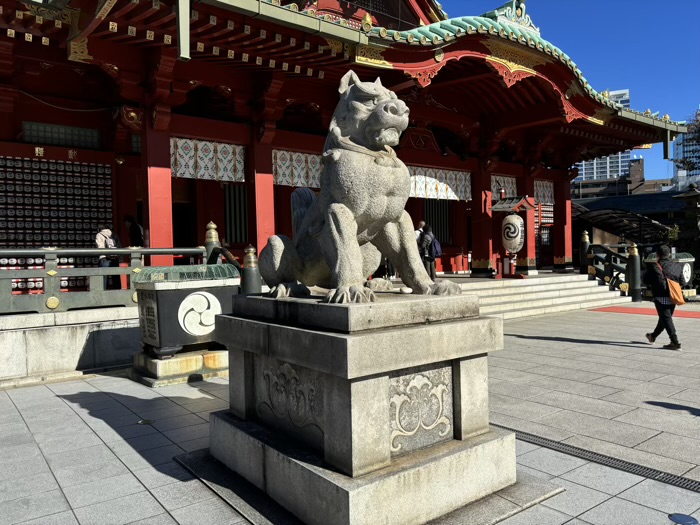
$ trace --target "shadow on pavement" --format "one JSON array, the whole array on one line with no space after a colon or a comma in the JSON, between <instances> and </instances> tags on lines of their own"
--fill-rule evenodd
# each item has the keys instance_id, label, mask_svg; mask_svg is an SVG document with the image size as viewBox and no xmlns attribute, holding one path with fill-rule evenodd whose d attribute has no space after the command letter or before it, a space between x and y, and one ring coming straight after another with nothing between
<instances>
[{"instance_id":1,"label":"shadow on pavement","mask_svg":"<svg viewBox=\"0 0 700 525\"><path fill-rule=\"evenodd\" d=\"M568 338L556 336L557 337L545 336L531 336L519 334L513 334L505 333L505 337L514 337L522 339L538 340L569 343L584 344L598 344L602 345L615 346L639 348L645 348L649 347L648 342L636 341L625 342L613 341L606 341L591 339Z\"/></svg>"},{"instance_id":2,"label":"shadow on pavement","mask_svg":"<svg viewBox=\"0 0 700 525\"><path fill-rule=\"evenodd\" d=\"M644 403L651 405L672 410L685 411L694 416L700 417L700 409L693 407L672 403L656 401L647 401Z\"/></svg>"}]
</instances>

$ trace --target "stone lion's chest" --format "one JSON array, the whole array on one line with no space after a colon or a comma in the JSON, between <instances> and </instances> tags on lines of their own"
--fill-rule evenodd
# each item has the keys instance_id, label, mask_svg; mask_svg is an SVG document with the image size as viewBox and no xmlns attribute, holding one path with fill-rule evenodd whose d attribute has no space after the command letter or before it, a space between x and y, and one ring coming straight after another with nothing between
<instances>
[{"instance_id":1,"label":"stone lion's chest","mask_svg":"<svg viewBox=\"0 0 700 525\"><path fill-rule=\"evenodd\" d=\"M324 184L331 191L334 201L343 203L351 209L360 222L380 220L395 221L401 216L410 193L410 176L407 167L398 159L384 158L378 162L376 157L354 152L342 152L336 160L327 163Z\"/></svg>"}]
</instances>

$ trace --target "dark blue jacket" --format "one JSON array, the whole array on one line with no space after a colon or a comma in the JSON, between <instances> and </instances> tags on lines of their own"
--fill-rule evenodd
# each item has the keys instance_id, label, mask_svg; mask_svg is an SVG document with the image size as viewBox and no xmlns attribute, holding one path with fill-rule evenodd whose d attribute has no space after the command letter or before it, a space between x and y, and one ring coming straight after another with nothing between
<instances>
[{"instance_id":1,"label":"dark blue jacket","mask_svg":"<svg viewBox=\"0 0 700 525\"><path fill-rule=\"evenodd\" d=\"M661 259L658 263L647 263L647 269L643 276L643 283L651 287L654 297L671 297L666 279L667 278L677 282L683 287L687 284L683 276L682 269L682 265L667 259ZM663 268L663 273L660 269Z\"/></svg>"}]
</instances>

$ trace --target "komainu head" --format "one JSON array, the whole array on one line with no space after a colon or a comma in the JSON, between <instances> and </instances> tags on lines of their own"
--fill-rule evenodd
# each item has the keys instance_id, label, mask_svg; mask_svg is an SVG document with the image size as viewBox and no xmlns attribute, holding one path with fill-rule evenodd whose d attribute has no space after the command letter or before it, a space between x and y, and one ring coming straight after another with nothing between
<instances>
[{"instance_id":1,"label":"komainu head","mask_svg":"<svg viewBox=\"0 0 700 525\"><path fill-rule=\"evenodd\" d=\"M379 78L374 82L362 82L353 71L349 71L341 80L339 90L341 97L334 114L327 143L326 150L336 147L348 147L347 141L355 145L375 151L380 151L392 146L398 145L401 134L408 126L409 109L403 101L398 99L394 93L383 86Z\"/></svg>"}]
</instances>

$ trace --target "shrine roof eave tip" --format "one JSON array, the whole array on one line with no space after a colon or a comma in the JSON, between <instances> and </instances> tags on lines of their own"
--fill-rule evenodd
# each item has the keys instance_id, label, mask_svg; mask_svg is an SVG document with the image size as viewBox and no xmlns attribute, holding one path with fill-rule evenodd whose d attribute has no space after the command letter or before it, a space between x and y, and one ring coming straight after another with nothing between
<instances>
[{"instance_id":1,"label":"shrine roof eave tip","mask_svg":"<svg viewBox=\"0 0 700 525\"><path fill-rule=\"evenodd\" d=\"M686 133L688 130L687 126L678 123L667 119L663 119L648 115L632 110L624 108L619 108L616 113L619 116L626 119L653 126L657 128L667 130L677 134Z\"/></svg>"},{"instance_id":2,"label":"shrine roof eave tip","mask_svg":"<svg viewBox=\"0 0 700 525\"><path fill-rule=\"evenodd\" d=\"M292 3L282 7L279 0L200 0L204 3L212 5L231 11L235 11L251 18L257 18L268 22L293 28L304 32L332 38L347 42L365 45L369 44L368 34L343 24L339 21L336 22L317 16L315 11L299 11L297 5Z\"/></svg>"}]
</instances>

